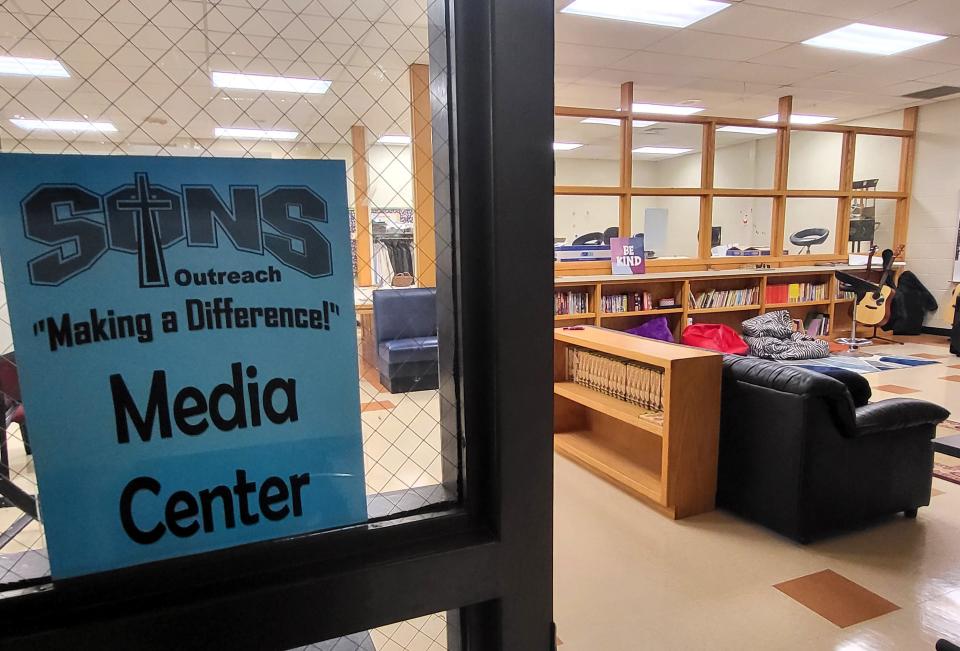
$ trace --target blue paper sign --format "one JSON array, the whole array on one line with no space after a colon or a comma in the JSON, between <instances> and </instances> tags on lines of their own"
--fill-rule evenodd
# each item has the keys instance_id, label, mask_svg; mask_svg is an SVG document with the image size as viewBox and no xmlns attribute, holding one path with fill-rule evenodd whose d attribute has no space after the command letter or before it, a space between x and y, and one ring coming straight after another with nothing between
<instances>
[{"instance_id":1,"label":"blue paper sign","mask_svg":"<svg viewBox=\"0 0 960 651\"><path fill-rule=\"evenodd\" d=\"M40 505L54 578L63 578L359 522L366 518L353 287L344 162L340 161L68 156L0 154L0 251L28 429L35 459Z\"/></svg>"}]
</instances>

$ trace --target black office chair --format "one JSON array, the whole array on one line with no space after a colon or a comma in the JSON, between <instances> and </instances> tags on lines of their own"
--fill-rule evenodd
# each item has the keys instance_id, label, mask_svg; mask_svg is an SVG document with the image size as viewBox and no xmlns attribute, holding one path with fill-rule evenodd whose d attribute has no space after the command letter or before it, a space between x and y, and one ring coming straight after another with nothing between
<instances>
[{"instance_id":1,"label":"black office chair","mask_svg":"<svg viewBox=\"0 0 960 651\"><path fill-rule=\"evenodd\" d=\"M794 233L790 237L790 242L794 245L802 248L806 247L805 253L810 255L812 246L823 244L829 236L830 232L828 228L807 228Z\"/></svg>"},{"instance_id":2,"label":"black office chair","mask_svg":"<svg viewBox=\"0 0 960 651\"><path fill-rule=\"evenodd\" d=\"M603 244L609 244L611 238L619 237L619 227L615 226L606 229L603 233Z\"/></svg>"},{"instance_id":3,"label":"black office chair","mask_svg":"<svg viewBox=\"0 0 960 651\"><path fill-rule=\"evenodd\" d=\"M575 239L572 244L576 246L583 245L600 245L604 244L604 237L603 233L597 232L592 232L580 236Z\"/></svg>"}]
</instances>

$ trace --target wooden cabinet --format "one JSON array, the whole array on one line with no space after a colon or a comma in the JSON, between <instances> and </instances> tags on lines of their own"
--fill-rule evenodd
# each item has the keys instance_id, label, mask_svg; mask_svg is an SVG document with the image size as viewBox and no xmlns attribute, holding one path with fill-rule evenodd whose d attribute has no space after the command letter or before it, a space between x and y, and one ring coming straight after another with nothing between
<instances>
[{"instance_id":1,"label":"wooden cabinet","mask_svg":"<svg viewBox=\"0 0 960 651\"><path fill-rule=\"evenodd\" d=\"M722 356L713 352L641 338L606 329L589 326L581 330L555 329L555 450L643 500L671 518L682 518L714 509L716 485ZM577 370L585 367L584 357L612 366L610 382L596 381ZM644 380L646 395L656 388L653 399L637 399L636 383L621 380L639 373L653 380Z\"/></svg>"}]
</instances>

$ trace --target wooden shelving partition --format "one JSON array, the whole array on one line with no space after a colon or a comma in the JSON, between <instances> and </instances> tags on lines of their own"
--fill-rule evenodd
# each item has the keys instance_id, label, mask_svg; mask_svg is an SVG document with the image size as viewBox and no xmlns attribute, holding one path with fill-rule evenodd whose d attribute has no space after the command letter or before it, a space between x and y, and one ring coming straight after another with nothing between
<instances>
[{"instance_id":1,"label":"wooden shelving partition","mask_svg":"<svg viewBox=\"0 0 960 651\"><path fill-rule=\"evenodd\" d=\"M720 402L721 357L718 353L641 338L602 328L586 327L581 330L555 329L555 441L556 451L643 500L671 518L677 519L712 510L715 500ZM651 410L572 381L568 376L566 354L569 346L662 369L662 411Z\"/></svg>"},{"instance_id":2,"label":"wooden shelving partition","mask_svg":"<svg viewBox=\"0 0 960 651\"><path fill-rule=\"evenodd\" d=\"M825 314L830 318L830 336L847 336L850 332L852 298L837 296L838 284L834 275L834 268L809 266L761 270L737 270L692 272L658 272L645 275L558 278L554 290L558 292L579 292L588 294L591 313L555 316L555 325L594 325L616 330L627 330L657 316L666 317L675 339L679 341L688 321L725 323L739 332L742 321L755 315L777 310L787 310L793 318L803 318L810 309ZM671 308L608 313L595 311L603 296L648 292L655 298L673 298L677 304ZM695 294L712 289L738 289L759 287L759 303L726 307L696 308L690 302L690 291ZM798 283L825 284L827 296L823 299L768 303L766 299L767 285ZM862 268L843 266L838 268L863 276Z\"/></svg>"}]
</instances>

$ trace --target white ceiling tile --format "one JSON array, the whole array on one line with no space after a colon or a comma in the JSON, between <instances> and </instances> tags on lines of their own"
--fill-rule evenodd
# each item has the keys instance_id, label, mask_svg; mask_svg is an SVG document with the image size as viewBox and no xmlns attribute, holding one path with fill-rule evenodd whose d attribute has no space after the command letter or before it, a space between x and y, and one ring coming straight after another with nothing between
<instances>
[{"instance_id":1,"label":"white ceiling tile","mask_svg":"<svg viewBox=\"0 0 960 651\"><path fill-rule=\"evenodd\" d=\"M960 86L960 67L950 72L925 77L917 81L927 82L929 87L933 87L939 85L949 85Z\"/></svg>"},{"instance_id":2,"label":"white ceiling tile","mask_svg":"<svg viewBox=\"0 0 960 651\"><path fill-rule=\"evenodd\" d=\"M148 20L147 16L129 1L120 1L114 3L104 15L107 22L114 23L121 23L138 25L142 25Z\"/></svg>"},{"instance_id":3,"label":"white ceiling tile","mask_svg":"<svg viewBox=\"0 0 960 651\"><path fill-rule=\"evenodd\" d=\"M777 50L751 58L751 62L765 64L807 69L823 72L829 72L866 62L875 60L877 56L860 53L822 48L800 44L793 44Z\"/></svg>"},{"instance_id":4,"label":"white ceiling tile","mask_svg":"<svg viewBox=\"0 0 960 651\"><path fill-rule=\"evenodd\" d=\"M256 13L243 23L241 30L245 35L272 38L276 36L281 25L273 23L259 12Z\"/></svg>"},{"instance_id":5,"label":"white ceiling tile","mask_svg":"<svg viewBox=\"0 0 960 651\"><path fill-rule=\"evenodd\" d=\"M152 22L159 27L177 27L186 29L192 27L202 19L202 11L190 11L190 4L184 3L176 4L172 3L168 3L152 18ZM201 6L194 3L190 3L195 6Z\"/></svg>"},{"instance_id":6,"label":"white ceiling tile","mask_svg":"<svg viewBox=\"0 0 960 651\"><path fill-rule=\"evenodd\" d=\"M848 100L853 93L843 90L792 86L780 87L781 95L791 95L795 98L802 98L803 101L816 102L836 102Z\"/></svg>"},{"instance_id":7,"label":"white ceiling tile","mask_svg":"<svg viewBox=\"0 0 960 651\"><path fill-rule=\"evenodd\" d=\"M630 50L606 47L590 46L566 43L557 45L555 63L562 65L611 66L631 54Z\"/></svg>"},{"instance_id":8,"label":"white ceiling tile","mask_svg":"<svg viewBox=\"0 0 960 651\"><path fill-rule=\"evenodd\" d=\"M128 39L127 35L105 19L101 19L96 22L83 33L82 38L92 45L104 56L109 58L114 53L127 43Z\"/></svg>"},{"instance_id":9,"label":"white ceiling tile","mask_svg":"<svg viewBox=\"0 0 960 651\"><path fill-rule=\"evenodd\" d=\"M11 38L15 40L23 37L29 32L28 25L32 26L34 23L32 19L28 24L24 17L9 12L0 8L0 36Z\"/></svg>"},{"instance_id":10,"label":"white ceiling tile","mask_svg":"<svg viewBox=\"0 0 960 651\"><path fill-rule=\"evenodd\" d=\"M722 79L778 85L784 85L794 83L818 75L814 71L778 66L773 66L747 62L739 62L724 67L713 75Z\"/></svg>"},{"instance_id":11,"label":"white ceiling tile","mask_svg":"<svg viewBox=\"0 0 960 651\"><path fill-rule=\"evenodd\" d=\"M872 15L864 22L892 28L912 30L944 35L960 35L960 14L956 0L915 0L894 8Z\"/></svg>"},{"instance_id":12,"label":"white ceiling tile","mask_svg":"<svg viewBox=\"0 0 960 651\"><path fill-rule=\"evenodd\" d=\"M205 10L205 3L200 0L172 0L170 4L183 15L184 15L191 24L199 24L203 18Z\"/></svg>"},{"instance_id":13,"label":"white ceiling tile","mask_svg":"<svg viewBox=\"0 0 960 651\"><path fill-rule=\"evenodd\" d=\"M598 108L608 108L618 105L620 97L619 88L614 85L605 88L597 86L580 86L568 84L558 86L555 90L555 102L560 105L579 106Z\"/></svg>"},{"instance_id":14,"label":"white ceiling tile","mask_svg":"<svg viewBox=\"0 0 960 651\"><path fill-rule=\"evenodd\" d=\"M583 84L618 87L623 83L630 81L635 83L635 94L639 94L642 89L660 89L681 86L692 81L696 78L688 75L647 73L601 68L594 68L576 83Z\"/></svg>"},{"instance_id":15,"label":"white ceiling tile","mask_svg":"<svg viewBox=\"0 0 960 651\"><path fill-rule=\"evenodd\" d=\"M705 58L650 52L635 52L614 63L607 66L608 68L645 73L666 74L674 74L705 77L714 75L731 66L730 62Z\"/></svg>"},{"instance_id":16,"label":"white ceiling tile","mask_svg":"<svg viewBox=\"0 0 960 651\"><path fill-rule=\"evenodd\" d=\"M877 88L877 78L872 76L856 75L834 72L825 74L797 82L793 85L798 88L809 88L842 91L853 91L868 92Z\"/></svg>"},{"instance_id":17,"label":"white ceiling tile","mask_svg":"<svg viewBox=\"0 0 960 651\"><path fill-rule=\"evenodd\" d=\"M787 42L798 42L843 26L848 22L842 19L797 12L766 8L753 5L737 4L696 23L690 30L728 34L750 37L761 35L765 38Z\"/></svg>"},{"instance_id":18,"label":"white ceiling tile","mask_svg":"<svg viewBox=\"0 0 960 651\"><path fill-rule=\"evenodd\" d=\"M880 11L901 5L907 0L805 0L801 3L796 0L744 0L744 4L787 10L801 10L805 13L836 17L857 20L863 19Z\"/></svg>"},{"instance_id":19,"label":"white ceiling tile","mask_svg":"<svg viewBox=\"0 0 960 651\"><path fill-rule=\"evenodd\" d=\"M756 38L680 30L654 44L641 49L657 52L740 61L744 61L783 48L787 43Z\"/></svg>"},{"instance_id":20,"label":"white ceiling tile","mask_svg":"<svg viewBox=\"0 0 960 651\"><path fill-rule=\"evenodd\" d=\"M33 33L38 37L48 42L53 41L65 41L69 42L75 40L78 35L78 30L82 31L90 27L94 22L86 19L73 19L69 21L55 15L49 15L42 20L34 28Z\"/></svg>"},{"instance_id":21,"label":"white ceiling tile","mask_svg":"<svg viewBox=\"0 0 960 651\"><path fill-rule=\"evenodd\" d=\"M12 56L42 58L55 58L55 52L50 46L39 39L31 37L24 37L16 41L16 43L8 47L6 54Z\"/></svg>"},{"instance_id":22,"label":"white ceiling tile","mask_svg":"<svg viewBox=\"0 0 960 651\"><path fill-rule=\"evenodd\" d=\"M684 85L685 88L698 89L702 91L710 92L727 95L734 97L740 96L745 97L751 96L762 93L773 93L781 86L776 84L770 84L756 83L710 78L696 78L689 83Z\"/></svg>"},{"instance_id":23,"label":"white ceiling tile","mask_svg":"<svg viewBox=\"0 0 960 651\"><path fill-rule=\"evenodd\" d=\"M913 80L956 70L959 66L937 62L923 61L895 56L879 57L874 61L842 69L843 73L859 75L869 78L880 79L887 83L902 81Z\"/></svg>"},{"instance_id":24,"label":"white ceiling tile","mask_svg":"<svg viewBox=\"0 0 960 651\"><path fill-rule=\"evenodd\" d=\"M638 23L603 19L565 14L555 14L555 42L594 45L603 45L635 50L644 48L680 31L674 28L648 25Z\"/></svg>"},{"instance_id":25,"label":"white ceiling tile","mask_svg":"<svg viewBox=\"0 0 960 651\"><path fill-rule=\"evenodd\" d=\"M169 38L159 29L151 24L147 24L141 29L135 31L128 41L143 49L149 48L156 49L166 49L170 47L171 43Z\"/></svg>"},{"instance_id":26,"label":"white ceiling tile","mask_svg":"<svg viewBox=\"0 0 960 651\"><path fill-rule=\"evenodd\" d=\"M554 73L554 79L555 83L564 83L576 81L586 76L596 68L589 66L563 65L556 65Z\"/></svg>"},{"instance_id":27,"label":"white ceiling tile","mask_svg":"<svg viewBox=\"0 0 960 651\"><path fill-rule=\"evenodd\" d=\"M939 84L922 81L907 81L885 86L881 86L877 88L877 92L886 96L895 96L897 97L908 94L923 91Z\"/></svg>"},{"instance_id":28,"label":"white ceiling tile","mask_svg":"<svg viewBox=\"0 0 960 651\"><path fill-rule=\"evenodd\" d=\"M777 100L773 97L767 97L757 96L755 97L745 97L729 103L710 108L712 114L728 117L739 117L753 119L776 112L777 106Z\"/></svg>"},{"instance_id":29,"label":"white ceiling tile","mask_svg":"<svg viewBox=\"0 0 960 651\"><path fill-rule=\"evenodd\" d=\"M906 52L902 56L914 59L943 62L956 65L960 65L960 37L954 36L945 40Z\"/></svg>"},{"instance_id":30,"label":"white ceiling tile","mask_svg":"<svg viewBox=\"0 0 960 651\"><path fill-rule=\"evenodd\" d=\"M77 18L89 20L95 20L100 17L100 12L86 0L65 0L57 5L56 12L60 17L68 19ZM28 5L33 3L27 3Z\"/></svg>"}]
</instances>

